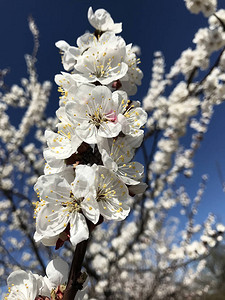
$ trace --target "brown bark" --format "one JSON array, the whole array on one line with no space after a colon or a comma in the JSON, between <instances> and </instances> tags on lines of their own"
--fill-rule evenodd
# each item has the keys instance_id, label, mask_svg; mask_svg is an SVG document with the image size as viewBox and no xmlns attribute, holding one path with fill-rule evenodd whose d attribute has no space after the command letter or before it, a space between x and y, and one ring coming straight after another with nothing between
<instances>
[{"instance_id":1,"label":"brown bark","mask_svg":"<svg viewBox=\"0 0 225 300\"><path fill-rule=\"evenodd\" d=\"M88 242L88 240L86 240L79 243L76 247L69 275L67 287L64 293L63 300L74 300L75 297L78 290L83 288L82 287L82 283L83 285L82 279L82 275L81 270Z\"/></svg>"}]
</instances>

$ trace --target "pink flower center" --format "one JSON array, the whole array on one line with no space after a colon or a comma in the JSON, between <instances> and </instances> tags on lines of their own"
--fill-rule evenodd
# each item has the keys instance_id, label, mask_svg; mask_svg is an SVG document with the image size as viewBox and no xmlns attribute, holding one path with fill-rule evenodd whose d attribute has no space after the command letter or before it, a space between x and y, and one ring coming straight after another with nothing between
<instances>
[{"instance_id":1,"label":"pink flower center","mask_svg":"<svg viewBox=\"0 0 225 300\"><path fill-rule=\"evenodd\" d=\"M115 111L111 110L106 114L105 113L105 117L112 122L117 122L117 116Z\"/></svg>"}]
</instances>

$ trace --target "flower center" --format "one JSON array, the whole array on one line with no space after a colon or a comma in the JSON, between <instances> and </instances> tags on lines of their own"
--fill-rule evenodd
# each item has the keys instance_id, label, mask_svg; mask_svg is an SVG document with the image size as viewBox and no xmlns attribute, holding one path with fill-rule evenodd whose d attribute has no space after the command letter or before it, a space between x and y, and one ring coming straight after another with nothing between
<instances>
[{"instance_id":1,"label":"flower center","mask_svg":"<svg viewBox=\"0 0 225 300\"><path fill-rule=\"evenodd\" d=\"M63 202L62 201L62 206L65 207L65 211L69 212L70 213L75 212L73 211L80 212L81 210L81 205L80 205L81 203L84 199L84 197L76 198L71 191L70 196L71 200L70 200Z\"/></svg>"},{"instance_id":2,"label":"flower center","mask_svg":"<svg viewBox=\"0 0 225 300\"><path fill-rule=\"evenodd\" d=\"M105 122L107 123L108 122L108 118L103 114L100 113L100 108L99 108L94 112L95 113L91 115L90 113L89 115L90 119L89 122L93 124L98 128L99 128L102 123Z\"/></svg>"},{"instance_id":3,"label":"flower center","mask_svg":"<svg viewBox=\"0 0 225 300\"><path fill-rule=\"evenodd\" d=\"M112 68L112 64L114 59L114 56L110 57L111 58L105 59L105 58L107 54L106 52L102 53L97 52L97 53L96 57L94 52L93 55L94 56L95 56L94 68L94 72L92 72L90 76L91 78L94 74L97 78L108 77L109 75L109 73Z\"/></svg>"},{"instance_id":4,"label":"flower center","mask_svg":"<svg viewBox=\"0 0 225 300\"><path fill-rule=\"evenodd\" d=\"M66 288L66 285L59 285L57 288L52 290L51 293L51 299L54 300L59 300L63 299L64 292Z\"/></svg>"},{"instance_id":5,"label":"flower center","mask_svg":"<svg viewBox=\"0 0 225 300\"><path fill-rule=\"evenodd\" d=\"M96 201L98 202L102 201L107 202L109 202L111 199L116 193L116 191L112 189L108 188L104 188L105 184L104 183L103 188L99 188L97 191L97 197Z\"/></svg>"}]
</instances>

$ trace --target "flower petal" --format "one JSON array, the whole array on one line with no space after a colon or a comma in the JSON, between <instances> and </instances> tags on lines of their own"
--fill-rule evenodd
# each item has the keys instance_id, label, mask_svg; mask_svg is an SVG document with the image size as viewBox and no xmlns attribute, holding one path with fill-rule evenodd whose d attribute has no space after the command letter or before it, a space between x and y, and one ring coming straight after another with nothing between
<instances>
[{"instance_id":1,"label":"flower petal","mask_svg":"<svg viewBox=\"0 0 225 300\"><path fill-rule=\"evenodd\" d=\"M70 222L70 240L73 246L77 246L76 245L84 240L87 240L89 237L89 232L85 218L81 213L74 212Z\"/></svg>"}]
</instances>

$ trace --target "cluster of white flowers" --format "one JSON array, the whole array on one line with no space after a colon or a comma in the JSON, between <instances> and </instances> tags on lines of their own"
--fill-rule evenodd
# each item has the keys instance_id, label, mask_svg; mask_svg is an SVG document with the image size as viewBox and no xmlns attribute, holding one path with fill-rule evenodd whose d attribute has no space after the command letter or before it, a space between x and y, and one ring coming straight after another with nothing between
<instances>
[{"instance_id":1,"label":"cluster of white flowers","mask_svg":"<svg viewBox=\"0 0 225 300\"><path fill-rule=\"evenodd\" d=\"M0 102L1 128L0 132L3 142L8 143L8 147L10 151L18 149L22 144L24 140L30 131L31 127L40 122L43 118L43 114L46 108L49 98L51 88L51 84L49 81L45 81L42 85L38 82L36 77L31 72L28 80L24 78L21 82L23 89L17 85L13 85L10 91L4 94ZM11 124L6 111L8 106L21 107L27 107L27 110L22 119L19 125L19 128L17 129ZM27 65L31 64L31 57L27 55ZM29 66L28 69L29 72Z\"/></svg>"},{"instance_id":2,"label":"cluster of white flowers","mask_svg":"<svg viewBox=\"0 0 225 300\"><path fill-rule=\"evenodd\" d=\"M51 83L47 81L40 83L35 69L36 57L36 52L31 55L25 55L28 77L21 80L21 85L14 85L10 88L6 82L7 69L0 71L0 83L1 87L0 100L0 144L1 148L0 153L1 158L0 163L0 183L1 201L0 224L0 234L1 244L0 248L1 272L1 286L12 271L19 268L24 269L29 268L37 273L44 269L44 264L40 263L42 259L39 253L43 252L43 247L37 247L32 239L32 232L34 231L33 212L32 202L30 197L33 190L33 186L43 169L43 162L42 147L44 143L41 139L43 135L43 129L54 123L53 119L44 116L50 93ZM28 24L34 29L34 22L31 17ZM38 49L37 39L35 39L34 48ZM37 129L40 133L37 137ZM13 111L13 118L10 117ZM34 34L38 34L37 29ZM37 140L41 142L37 144Z\"/></svg>"},{"instance_id":3,"label":"cluster of white flowers","mask_svg":"<svg viewBox=\"0 0 225 300\"><path fill-rule=\"evenodd\" d=\"M17 299L24 300L42 300L57 299L61 299L66 286L69 270L69 266L66 262L59 258L57 258L49 262L46 268L46 276L42 276L21 270L18 270L11 273L7 280L8 288L8 292L4 299L7 300L13 300ZM82 290L77 293L75 300L79 300L84 299L85 294L87 287L88 280L86 279L85 283Z\"/></svg>"},{"instance_id":4,"label":"cluster of white flowers","mask_svg":"<svg viewBox=\"0 0 225 300\"><path fill-rule=\"evenodd\" d=\"M95 239L100 241L92 245L88 254L88 260L92 265L93 269L98 276L97 286L95 288L95 299L100 299L107 291L111 291L116 299L120 299L121 295L125 299L129 299L130 295L154 295L153 299L167 299L172 291L177 293L181 284L176 283L171 275L179 273L182 278L182 288L184 288L184 293L190 294L194 297L200 290L193 291L194 284L196 279L201 277L201 272L205 265L206 261L201 258L205 258L209 255L210 251L222 237L225 229L222 224L217 224L214 229L212 227L213 219L211 215L203 228L198 224L194 225L189 224L189 233L190 241L187 241L187 237L185 234L181 237L178 233L178 229L180 225L178 219L172 218L166 222L160 230L159 227L161 226L165 216L159 217L159 212L163 211L163 204L161 198L161 204L151 209L149 218L144 224L144 230L141 236L138 235L139 227L138 218L123 226L120 233L115 236L115 229L113 225L106 228L98 227L93 234ZM175 196L168 192L164 197L164 204L169 206L165 208L170 210L171 206L168 202ZM203 229L203 234L200 240L194 238L194 234L198 233ZM197 267L187 267L192 261L197 262ZM174 199L174 204L180 200L180 196ZM101 246L103 236L105 241L103 247ZM188 205L185 200L181 202L187 207ZM189 198L184 190L184 197ZM202 238L207 234L208 240ZM97 262L102 265L101 269ZM198 194L202 193L200 188Z\"/></svg>"},{"instance_id":5,"label":"cluster of white flowers","mask_svg":"<svg viewBox=\"0 0 225 300\"><path fill-rule=\"evenodd\" d=\"M115 24L107 11L101 9L93 12L91 7L88 12L88 19L95 28L94 34L87 33L78 38L77 43L78 47L69 46L65 41L56 42L56 46L61 49L63 68L71 73L56 74L55 81L59 85L60 99L60 106L56 113L58 119L57 132L46 130L45 135L48 147L44 151L44 158L46 159L45 174L39 177L34 187L39 199L35 204L36 231L34 237L36 243L40 241L46 246L55 246L58 250L67 239L74 246L89 238L90 232L102 219L120 221L124 220L130 212L129 198L144 191L147 186L142 180L144 173L144 165L132 161L135 152L142 142L144 134L143 127L147 120L147 114L140 106L140 102L129 100L128 95L136 94L137 86L141 84L142 72L137 66L139 61L131 44L127 45L121 36L115 36L122 30L121 24ZM21 275L18 285L10 286L10 295L5 299L14 299L15 295L25 299L41 299L47 295L41 278L21 271L10 275L8 281L9 285ZM39 122L36 117L35 109L43 110L36 105L37 99L42 97L36 88L31 88L33 105L30 105L19 132L28 130L34 122ZM29 160L33 161L36 156L31 154L32 143L23 150ZM16 103L15 92L5 95L4 101ZM22 98L23 89L12 87L22 94L17 97ZM42 86L43 96L48 94ZM27 281L32 282L31 289ZM30 119L32 124L25 122ZM97 256L95 261L99 264Z\"/></svg>"},{"instance_id":6,"label":"cluster of white flowers","mask_svg":"<svg viewBox=\"0 0 225 300\"><path fill-rule=\"evenodd\" d=\"M141 71L137 67L137 60L131 45L126 46L125 41L114 33L120 32L121 25L115 24L107 12L102 9L95 12L90 8L88 12L88 19L96 30L94 34L86 33L77 40L78 47L72 47L62 40L55 44L62 52L62 62L65 69L73 74L63 72L62 75L56 75L56 82L62 95L60 99L60 106L56 113L59 120L57 133L47 130L45 134L48 145L44 152L44 156L47 162L44 175L39 178L35 186L39 199L35 207L36 219L35 241L41 241L45 245L58 245L59 241L70 240L73 246L88 238L89 234L87 220L97 225L101 214L106 220L124 220L127 216L130 209L126 203L129 196L129 186L133 187L132 194L136 191L144 190L146 186L142 182L144 168L140 163L131 161L137 147L139 147L143 139L143 132L142 128L147 119L147 114L140 106L140 102L128 100L128 94L134 94L136 84L140 84Z\"/></svg>"},{"instance_id":7,"label":"cluster of white flowers","mask_svg":"<svg viewBox=\"0 0 225 300\"><path fill-rule=\"evenodd\" d=\"M149 173L149 177L151 180L151 186L154 191L154 196L161 192L166 182L170 184L174 183L179 173L182 172L188 177L192 177L193 159L194 155L200 144L206 132L212 116L214 106L220 104L224 101L224 55L225 35L224 31L225 17L225 10L221 9L212 14L216 8L216 1L185 1L188 8L193 12L198 12L204 9L212 12L207 14L209 23L209 27L200 29L196 34L193 41L197 46L194 50L189 48L184 51L171 69L170 73L164 76L164 60L161 53L157 52L153 67L153 73L148 93L144 100L144 107L150 114L147 123L150 135L155 134L155 140L159 139L157 145L158 149L154 153L153 159L150 164ZM192 140L189 149L181 149L179 138L186 133L189 125L196 131L192 136ZM203 75L203 79L199 80L200 71L204 71L209 68L211 57L214 52L220 50L219 56L214 65L207 73ZM184 75L184 79L177 83L169 95L166 95L166 87L173 84L173 79L180 74ZM199 119L194 117L200 113Z\"/></svg>"},{"instance_id":8,"label":"cluster of white flowers","mask_svg":"<svg viewBox=\"0 0 225 300\"><path fill-rule=\"evenodd\" d=\"M217 6L217 0L184 0L188 9L193 13L197 14L201 12L205 15L204 16L208 17L213 14L216 10Z\"/></svg>"},{"instance_id":9,"label":"cluster of white flowers","mask_svg":"<svg viewBox=\"0 0 225 300\"><path fill-rule=\"evenodd\" d=\"M119 87L129 95L133 95L136 93L137 89L136 85L140 85L143 76L142 72L138 67L139 59L137 59L135 54L136 48L132 47L132 44L126 45L125 41L119 36L114 35L122 31L122 27L121 23L115 25L108 12L103 9L99 9L94 13L91 7L89 8L88 15L89 22L96 30L94 34L86 33L77 39L77 47L71 46L66 41L59 41L55 44L63 53L62 61L65 70L72 71L72 75L67 74L63 74L60 86L63 93L70 93L70 91L75 89L74 85L84 83L96 83L107 86L112 91L117 90ZM65 76L73 82L70 83L63 82L64 76ZM58 77L56 81L60 81Z\"/></svg>"},{"instance_id":10,"label":"cluster of white flowers","mask_svg":"<svg viewBox=\"0 0 225 300\"><path fill-rule=\"evenodd\" d=\"M198 278L202 279L210 252L223 240L225 228L211 213L203 223L195 221L208 177L204 176L194 199L176 180L181 173L188 178L193 174L194 156L208 128L215 106L224 102L225 41L224 30L225 10L216 11L216 1L184 0L188 9L195 13L202 12L209 17L209 27L198 30L193 41L197 48L185 50L166 76L163 54L159 51L155 53L149 91L143 102L143 110L139 101L130 101L129 96L134 95L143 75L138 67L137 48L126 44L123 38L117 35L122 31L122 23L116 23L104 9L93 10L89 7L88 16L89 22L95 29L94 33L86 33L78 38L75 47L62 40L56 43L62 56L63 72L54 77L60 93L59 108L56 112L56 118L43 119L43 113L48 99L49 85L38 83L32 68L32 58L28 56L27 63L30 74L29 80L22 79L22 88L14 85L2 98L0 105L0 135L7 148L1 151L2 162L1 166L0 187L4 197L0 207L0 238L5 241L0 246L0 254L7 254L7 245L12 258L17 249L21 254L20 264L8 260L0 270L3 276L10 270L17 270L8 279L9 293L6 299L41 300L62 299L68 278L68 266L61 262L55 269L48 266L45 277L18 270L30 268L33 273L45 272L42 253L43 245L56 247L60 256L71 259L71 254L91 236L83 264L92 279L88 291L91 300L144 298L149 299L198 299L210 290L212 283L208 280L204 287L197 285ZM21 193L12 185L17 169L20 173L17 179L19 183L25 178L20 174L24 173L27 184L34 184L39 200L34 202L35 208L36 229L34 238L37 243L31 242L33 249L27 247L25 236L31 241L30 231L32 224L28 222L31 203L28 189ZM29 106L18 131L10 123L7 112L8 105L20 107ZM47 148L38 149L35 143L22 144L35 121L37 129L36 138L43 145L47 140ZM148 170L144 180L144 165L132 160L137 150L143 144L144 161ZM191 127L190 145L181 147L181 139ZM46 161L44 175L40 176L44 164L39 155L42 150ZM220 49L216 63L211 64L212 54ZM180 219L172 217L175 206L180 212ZM16 237L16 228L22 228L22 234ZM143 126L147 120L147 129L144 136ZM37 96L41 100L37 106ZM18 206L15 197L20 199ZM103 226L97 226L104 220ZM47 248L52 255L52 248ZM40 117L35 113L41 111ZM37 35L35 25L33 31Z\"/></svg>"}]
</instances>

